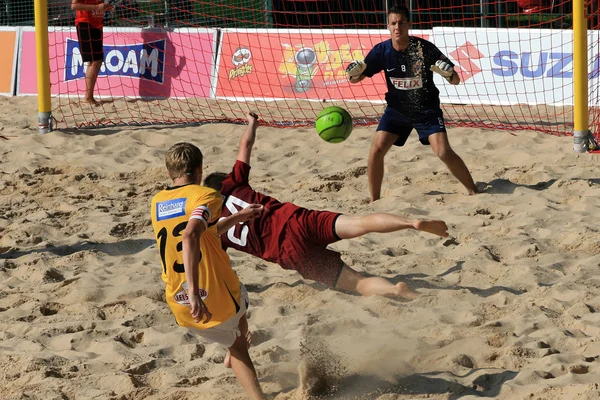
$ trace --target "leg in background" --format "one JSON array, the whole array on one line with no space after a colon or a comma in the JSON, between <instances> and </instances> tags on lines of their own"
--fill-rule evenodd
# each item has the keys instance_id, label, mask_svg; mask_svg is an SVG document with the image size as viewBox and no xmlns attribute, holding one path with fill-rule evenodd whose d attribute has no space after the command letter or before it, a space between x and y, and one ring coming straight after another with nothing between
<instances>
[{"instance_id":1,"label":"leg in background","mask_svg":"<svg viewBox=\"0 0 600 400\"><path fill-rule=\"evenodd\" d=\"M377 131L373 139L369 156L368 165L368 177L371 199L371 203L381 198L381 188L384 175L384 157L396 140L399 137L386 131Z\"/></svg>"},{"instance_id":2,"label":"leg in background","mask_svg":"<svg viewBox=\"0 0 600 400\"><path fill-rule=\"evenodd\" d=\"M479 191L476 186L468 169L463 160L454 152L449 143L446 132L439 132L429 136L429 142L434 152L446 165L450 171L463 185L467 190L469 195L477 194Z\"/></svg>"},{"instance_id":3,"label":"leg in background","mask_svg":"<svg viewBox=\"0 0 600 400\"><path fill-rule=\"evenodd\" d=\"M92 104L96 105L100 104L94 99L94 91L96 83L100 70L102 64L102 60L97 60L89 63L86 72L86 88L85 101Z\"/></svg>"}]
</instances>

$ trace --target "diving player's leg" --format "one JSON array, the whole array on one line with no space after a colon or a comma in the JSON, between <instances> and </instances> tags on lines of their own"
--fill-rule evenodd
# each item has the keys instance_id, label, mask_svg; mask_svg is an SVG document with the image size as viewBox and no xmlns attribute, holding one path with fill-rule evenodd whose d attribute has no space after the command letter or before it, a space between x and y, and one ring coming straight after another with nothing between
<instances>
[{"instance_id":1,"label":"diving player's leg","mask_svg":"<svg viewBox=\"0 0 600 400\"><path fill-rule=\"evenodd\" d=\"M358 237L368 233L387 233L407 229L413 229L430 233L443 237L448 237L448 228L445 222L441 220L425 220L407 219L397 215L385 213L375 213L362 216L356 216L340 215L335 222L335 233L342 239L348 239Z\"/></svg>"},{"instance_id":2,"label":"diving player's leg","mask_svg":"<svg viewBox=\"0 0 600 400\"><path fill-rule=\"evenodd\" d=\"M426 220L408 219L395 214L383 213L375 213L362 216L350 216L328 211L303 209L301 213L298 213L288 221L286 229L286 240L293 240L295 248L302 247L302 243L314 242L324 245L328 245L343 239L355 238L368 233L384 233L393 232L405 229L414 229L444 237L448 236L448 228L445 222L440 220Z\"/></svg>"},{"instance_id":3,"label":"diving player's leg","mask_svg":"<svg viewBox=\"0 0 600 400\"><path fill-rule=\"evenodd\" d=\"M348 266L344 265L335 286L336 289L360 294L364 296L370 296L375 295L396 297L406 299L413 299L417 297L418 293L409 287L406 283L402 282L395 284L382 277L375 276L371 277L366 276L354 270Z\"/></svg>"},{"instance_id":4,"label":"diving player's leg","mask_svg":"<svg viewBox=\"0 0 600 400\"><path fill-rule=\"evenodd\" d=\"M340 253L330 250L323 244L309 242L298 248L303 250L294 252L292 257L288 258L288 269L293 269L299 272L303 278L313 280L324 284L332 288L367 296L376 295L391 296L409 299L415 298L419 294L403 283L394 284L382 277L367 277L353 270L342 261Z\"/></svg>"}]
</instances>

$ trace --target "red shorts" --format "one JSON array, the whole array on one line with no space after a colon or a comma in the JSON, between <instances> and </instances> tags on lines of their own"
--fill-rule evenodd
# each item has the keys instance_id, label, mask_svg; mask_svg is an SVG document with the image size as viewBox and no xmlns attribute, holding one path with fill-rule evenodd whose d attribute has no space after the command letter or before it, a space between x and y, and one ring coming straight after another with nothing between
<instances>
[{"instance_id":1,"label":"red shorts","mask_svg":"<svg viewBox=\"0 0 600 400\"><path fill-rule=\"evenodd\" d=\"M340 240L335 231L335 220L342 214L325 211L316 211L301 208L291 216L285 226L279 256L279 265L286 269L294 270L300 273L304 278L320 282L334 288L344 266L340 253L327 249L328 245Z\"/></svg>"}]
</instances>

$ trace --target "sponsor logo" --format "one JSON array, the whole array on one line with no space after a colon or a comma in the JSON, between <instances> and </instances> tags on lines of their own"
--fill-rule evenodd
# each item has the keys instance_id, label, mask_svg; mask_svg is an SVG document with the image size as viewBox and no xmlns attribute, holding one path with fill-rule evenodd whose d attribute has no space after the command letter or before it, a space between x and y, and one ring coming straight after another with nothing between
<instances>
[{"instance_id":1,"label":"sponsor logo","mask_svg":"<svg viewBox=\"0 0 600 400\"><path fill-rule=\"evenodd\" d=\"M520 74L526 78L537 78L542 77L571 79L573 75L572 71L564 71L573 61L573 56L571 53L551 52L525 52L520 54L510 50L501 50L492 57L492 63L499 68L492 68L492 73L497 76L506 77Z\"/></svg>"},{"instance_id":2,"label":"sponsor logo","mask_svg":"<svg viewBox=\"0 0 600 400\"><path fill-rule=\"evenodd\" d=\"M234 53L232 57L232 63L234 68L229 71L229 82L233 79L247 75L252 73L253 69L253 65L249 63L252 57L252 52L246 47L238 47Z\"/></svg>"},{"instance_id":3,"label":"sponsor logo","mask_svg":"<svg viewBox=\"0 0 600 400\"><path fill-rule=\"evenodd\" d=\"M592 70L588 75L588 79L596 79L600 77L600 54L596 54L594 62L593 65Z\"/></svg>"},{"instance_id":4,"label":"sponsor logo","mask_svg":"<svg viewBox=\"0 0 600 400\"><path fill-rule=\"evenodd\" d=\"M573 61L573 54L568 52L548 51L525 52L519 53L508 49L498 51L489 58L492 66L491 73L500 77L506 77L521 76L525 78L546 78L573 79L572 67ZM475 46L468 41L448 54L456 61L455 71L459 74L461 81L465 82L483 71L476 61L487 57ZM600 77L600 55L596 55L593 60L591 71L588 75L588 79L595 79Z\"/></svg>"},{"instance_id":5,"label":"sponsor logo","mask_svg":"<svg viewBox=\"0 0 600 400\"><path fill-rule=\"evenodd\" d=\"M318 75L322 76L324 86L335 85L342 83L347 84L348 80L344 64L356 60L363 60L365 57L364 53L366 49L361 43L353 47L350 43L340 44L326 40L312 43L302 43L298 40L281 44L283 48L282 60L277 69L282 75L291 77L296 80L295 91L304 92L310 89L312 80Z\"/></svg>"},{"instance_id":6,"label":"sponsor logo","mask_svg":"<svg viewBox=\"0 0 600 400\"><path fill-rule=\"evenodd\" d=\"M403 78L398 78L390 77L389 79L396 89L403 90L410 90L419 89L423 87L423 83L421 77Z\"/></svg>"},{"instance_id":7,"label":"sponsor logo","mask_svg":"<svg viewBox=\"0 0 600 400\"><path fill-rule=\"evenodd\" d=\"M128 45L118 45L110 46L104 45L103 49L105 58L100 71L99 76L128 76L155 82L163 84L164 78L166 39L162 39L150 42ZM80 47L78 41L73 39L67 38L67 45L65 61L65 81L70 81L85 78L85 67L82 59Z\"/></svg>"},{"instance_id":8,"label":"sponsor logo","mask_svg":"<svg viewBox=\"0 0 600 400\"><path fill-rule=\"evenodd\" d=\"M186 198L180 198L156 203L156 217L157 221L173 218L185 215Z\"/></svg>"},{"instance_id":9,"label":"sponsor logo","mask_svg":"<svg viewBox=\"0 0 600 400\"><path fill-rule=\"evenodd\" d=\"M188 293L188 286L187 282L185 282L181 285L181 289L174 295L174 299L178 304L188 306L190 305ZM198 290L202 301L204 301L208 296L208 291L203 288L202 288Z\"/></svg>"},{"instance_id":10,"label":"sponsor logo","mask_svg":"<svg viewBox=\"0 0 600 400\"><path fill-rule=\"evenodd\" d=\"M395 70L397 68L393 68L389 69L386 69L387 72L390 72Z\"/></svg>"},{"instance_id":11,"label":"sponsor logo","mask_svg":"<svg viewBox=\"0 0 600 400\"><path fill-rule=\"evenodd\" d=\"M456 62L454 69L459 76L462 82L465 82L483 71L473 60L477 60L485 57L485 55L481 53L477 47L467 41L461 46L448 54L453 57Z\"/></svg>"}]
</instances>

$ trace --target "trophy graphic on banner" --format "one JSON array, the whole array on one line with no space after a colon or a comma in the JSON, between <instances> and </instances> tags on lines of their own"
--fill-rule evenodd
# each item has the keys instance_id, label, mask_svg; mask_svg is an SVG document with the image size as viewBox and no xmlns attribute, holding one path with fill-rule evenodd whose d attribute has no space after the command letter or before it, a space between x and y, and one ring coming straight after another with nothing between
<instances>
[{"instance_id":1,"label":"trophy graphic on banner","mask_svg":"<svg viewBox=\"0 0 600 400\"><path fill-rule=\"evenodd\" d=\"M313 76L313 66L317 60L317 56L314 49L305 47L297 51L295 55L295 59L297 68L296 77L296 84L295 88L297 92L302 93L308 90Z\"/></svg>"}]
</instances>

